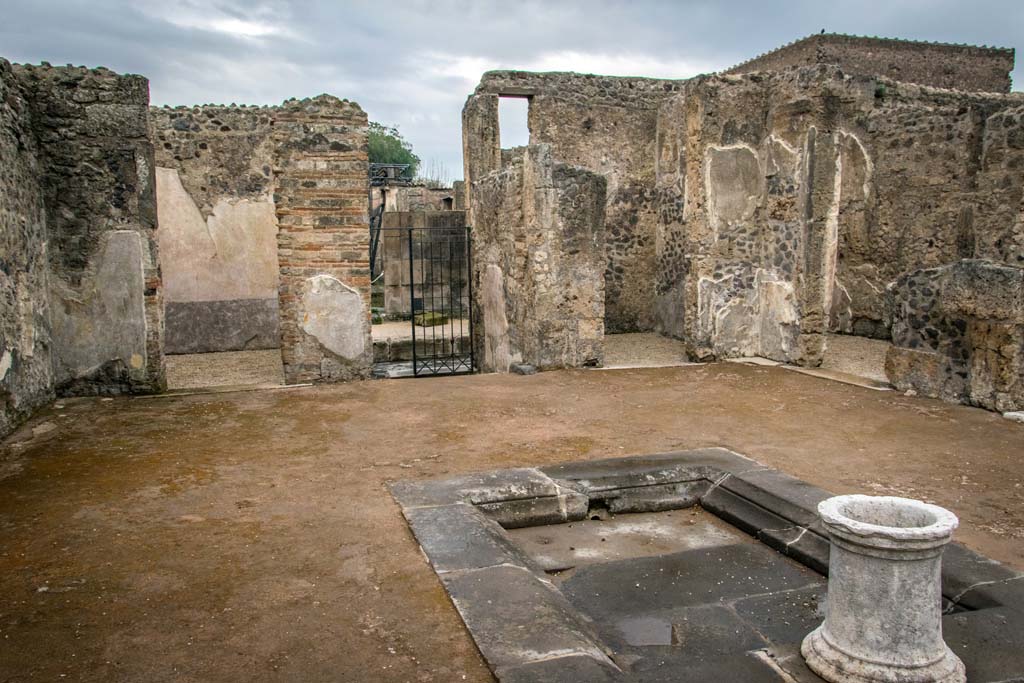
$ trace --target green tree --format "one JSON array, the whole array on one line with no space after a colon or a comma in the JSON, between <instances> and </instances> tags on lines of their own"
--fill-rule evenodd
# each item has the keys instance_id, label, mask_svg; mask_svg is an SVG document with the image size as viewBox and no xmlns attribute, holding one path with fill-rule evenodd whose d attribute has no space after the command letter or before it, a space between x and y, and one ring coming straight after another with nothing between
<instances>
[{"instance_id":1,"label":"green tree","mask_svg":"<svg viewBox=\"0 0 1024 683\"><path fill-rule=\"evenodd\" d=\"M374 122L369 122L368 149L369 162L374 163L403 164L409 164L410 168L404 174L409 177L415 177L417 171L420 164L420 159L413 151L411 145L401 134L396 126L387 126Z\"/></svg>"}]
</instances>

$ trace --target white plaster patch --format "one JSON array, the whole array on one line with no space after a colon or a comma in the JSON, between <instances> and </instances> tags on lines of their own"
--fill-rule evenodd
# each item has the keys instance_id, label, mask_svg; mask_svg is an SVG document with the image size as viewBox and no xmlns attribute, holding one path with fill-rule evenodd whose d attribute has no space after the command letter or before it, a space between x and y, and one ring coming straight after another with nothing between
<instances>
[{"instance_id":1,"label":"white plaster patch","mask_svg":"<svg viewBox=\"0 0 1024 683\"><path fill-rule=\"evenodd\" d=\"M840 131L836 133L836 142L840 143L845 140L852 140L858 147L865 165L864 170L864 179L862 187L865 201L869 200L874 170L874 166L866 148L860 139L853 133L846 131Z\"/></svg>"},{"instance_id":2,"label":"white plaster patch","mask_svg":"<svg viewBox=\"0 0 1024 683\"><path fill-rule=\"evenodd\" d=\"M504 273L497 264L488 264L484 270L481 280L480 302L484 318L485 343L484 348L484 367L496 372L508 372L509 367L514 360L518 360L518 356L514 359L510 350L508 330L509 326L506 314L506 303L504 287Z\"/></svg>"},{"instance_id":3,"label":"white plaster patch","mask_svg":"<svg viewBox=\"0 0 1024 683\"><path fill-rule=\"evenodd\" d=\"M716 241L724 228L743 223L751 219L760 203L763 190L764 175L757 150L746 144L739 143L725 146L711 146L706 150L705 167L705 191L710 223Z\"/></svg>"},{"instance_id":4,"label":"white plaster patch","mask_svg":"<svg viewBox=\"0 0 1024 683\"><path fill-rule=\"evenodd\" d=\"M12 365L12 355L9 350L4 350L3 354L0 357L0 381L2 381L6 376Z\"/></svg>"},{"instance_id":5,"label":"white plaster patch","mask_svg":"<svg viewBox=\"0 0 1024 683\"><path fill-rule=\"evenodd\" d=\"M710 335L711 343L719 357L745 357L760 356L783 362L793 361L798 354L799 318L794 284L777 277L769 270L755 269L753 287L734 292L729 285L734 276L729 275L721 279L701 278L698 285L699 311L703 327Z\"/></svg>"},{"instance_id":6,"label":"white plaster patch","mask_svg":"<svg viewBox=\"0 0 1024 683\"><path fill-rule=\"evenodd\" d=\"M838 239L839 217L841 202L843 158L838 143L836 149L835 169L833 179L833 196L827 213L825 227L825 236L823 248L824 270L824 282L822 304L822 310L827 312L831 310L836 274L838 255Z\"/></svg>"},{"instance_id":7,"label":"white plaster patch","mask_svg":"<svg viewBox=\"0 0 1024 683\"><path fill-rule=\"evenodd\" d=\"M792 283L773 277L768 271L759 270L755 279L759 297L758 312L760 332L758 340L760 355L778 361L793 361L798 353L799 317L797 311L796 293Z\"/></svg>"},{"instance_id":8,"label":"white plaster patch","mask_svg":"<svg viewBox=\"0 0 1024 683\"><path fill-rule=\"evenodd\" d=\"M50 290L54 345L56 350L55 377L58 382L87 376L111 361L119 359L126 365L132 378L139 381L145 380L146 336L144 255L146 251L140 233L130 230L116 230L104 233L101 245L91 263L91 270L79 288L72 287L60 278L51 278ZM134 367L131 361L134 354L143 359L139 367Z\"/></svg>"},{"instance_id":9,"label":"white plaster patch","mask_svg":"<svg viewBox=\"0 0 1024 683\"><path fill-rule=\"evenodd\" d=\"M204 218L192 197L187 193L176 170L157 167L156 172L159 227L157 231L163 275L164 295L168 302L182 302L277 298L279 280L277 250L277 220L273 201L268 197L256 201L218 198L209 217Z\"/></svg>"},{"instance_id":10,"label":"white plaster patch","mask_svg":"<svg viewBox=\"0 0 1024 683\"><path fill-rule=\"evenodd\" d=\"M333 276L322 274L306 279L302 299L303 316L301 326L304 331L316 339L323 347L336 355L349 360L359 359L364 353L367 345L368 329L363 300L359 293Z\"/></svg>"}]
</instances>

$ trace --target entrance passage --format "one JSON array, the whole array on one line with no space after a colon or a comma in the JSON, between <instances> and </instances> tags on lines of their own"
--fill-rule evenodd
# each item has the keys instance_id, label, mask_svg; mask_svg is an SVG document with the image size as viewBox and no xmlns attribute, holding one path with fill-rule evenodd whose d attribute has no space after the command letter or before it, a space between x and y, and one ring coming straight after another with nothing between
<instances>
[{"instance_id":1,"label":"entrance passage","mask_svg":"<svg viewBox=\"0 0 1024 683\"><path fill-rule=\"evenodd\" d=\"M450 224L431 227L381 227L377 257L381 261L374 285L375 311L373 333L374 339L375 375L389 377L454 375L474 372L473 337L470 310L472 296L470 231L467 226Z\"/></svg>"}]
</instances>

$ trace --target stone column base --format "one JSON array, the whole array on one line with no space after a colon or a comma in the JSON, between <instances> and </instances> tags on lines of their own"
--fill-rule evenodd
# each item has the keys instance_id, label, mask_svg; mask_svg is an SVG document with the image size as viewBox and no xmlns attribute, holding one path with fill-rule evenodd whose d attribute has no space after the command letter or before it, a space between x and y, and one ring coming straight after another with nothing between
<instances>
[{"instance_id":1,"label":"stone column base","mask_svg":"<svg viewBox=\"0 0 1024 683\"><path fill-rule=\"evenodd\" d=\"M831 643L823 632L823 627L818 627L802 641L801 653L810 669L830 683L966 683L965 665L948 647L938 660L920 667L911 667L875 662L855 657L841 650Z\"/></svg>"}]
</instances>

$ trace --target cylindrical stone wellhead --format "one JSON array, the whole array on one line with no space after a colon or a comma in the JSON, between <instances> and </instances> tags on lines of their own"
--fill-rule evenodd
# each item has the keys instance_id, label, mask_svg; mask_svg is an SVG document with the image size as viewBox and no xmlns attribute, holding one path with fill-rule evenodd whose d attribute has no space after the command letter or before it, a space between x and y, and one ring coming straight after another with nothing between
<instances>
[{"instance_id":1,"label":"cylindrical stone wellhead","mask_svg":"<svg viewBox=\"0 0 1024 683\"><path fill-rule=\"evenodd\" d=\"M941 626L941 555L959 521L954 514L940 507L907 498L849 495L830 498L820 503L817 509L831 540L825 621L805 638L800 649L810 669L831 683L963 683L966 679L963 662L943 642Z\"/></svg>"}]
</instances>

